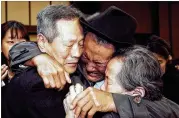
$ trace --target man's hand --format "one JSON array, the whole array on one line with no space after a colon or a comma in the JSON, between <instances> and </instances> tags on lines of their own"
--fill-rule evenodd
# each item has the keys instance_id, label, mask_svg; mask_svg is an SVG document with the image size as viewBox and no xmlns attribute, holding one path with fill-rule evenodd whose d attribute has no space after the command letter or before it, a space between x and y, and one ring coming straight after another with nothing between
<instances>
[{"instance_id":1,"label":"man's hand","mask_svg":"<svg viewBox=\"0 0 179 118\"><path fill-rule=\"evenodd\" d=\"M43 79L45 87L48 88L57 88L61 90L63 89L66 83L66 82L71 83L71 81L69 75L57 61L53 59L49 56L46 54L41 54L33 58L32 59L30 63L32 64L30 65L34 65L37 66L37 70L39 74ZM28 61L27 63L29 63Z\"/></svg>"},{"instance_id":2,"label":"man's hand","mask_svg":"<svg viewBox=\"0 0 179 118\"><path fill-rule=\"evenodd\" d=\"M90 87L87 88L87 89L76 96L72 103L71 109L75 110L75 113L76 117L79 117L80 114L80 118L85 118L86 115L88 115L88 118L92 118L94 114L98 111L103 112L117 112L112 96L112 94L107 92L101 91L97 89Z\"/></svg>"},{"instance_id":3,"label":"man's hand","mask_svg":"<svg viewBox=\"0 0 179 118\"><path fill-rule=\"evenodd\" d=\"M5 79L8 74L8 65L7 67L4 63L1 67L1 80Z\"/></svg>"},{"instance_id":4,"label":"man's hand","mask_svg":"<svg viewBox=\"0 0 179 118\"><path fill-rule=\"evenodd\" d=\"M74 86L75 85L70 86L69 92L66 96L66 97L63 101L64 107L66 114L66 118L75 118L75 114L74 114L73 110L70 110L70 106L73 100L76 96L77 95L83 91L83 87L79 84L78 83Z\"/></svg>"}]
</instances>

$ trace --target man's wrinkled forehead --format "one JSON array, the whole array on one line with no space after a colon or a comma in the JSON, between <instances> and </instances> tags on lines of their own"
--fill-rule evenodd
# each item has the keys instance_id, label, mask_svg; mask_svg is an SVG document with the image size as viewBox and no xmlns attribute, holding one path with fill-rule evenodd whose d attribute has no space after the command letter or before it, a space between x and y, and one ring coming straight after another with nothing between
<instances>
[{"instance_id":1,"label":"man's wrinkled forehead","mask_svg":"<svg viewBox=\"0 0 179 118\"><path fill-rule=\"evenodd\" d=\"M71 41L82 40L84 37L84 35L82 34L78 36L77 35L69 34L65 36L66 37L61 39L65 42L70 40Z\"/></svg>"},{"instance_id":2,"label":"man's wrinkled forehead","mask_svg":"<svg viewBox=\"0 0 179 118\"><path fill-rule=\"evenodd\" d=\"M75 40L79 39L79 40L84 38L83 29L80 24L79 21L79 19L77 18L73 19L70 20L64 19L57 21L56 25L57 27L57 29L61 38L64 40L62 41L68 41L69 39L71 40Z\"/></svg>"}]
</instances>

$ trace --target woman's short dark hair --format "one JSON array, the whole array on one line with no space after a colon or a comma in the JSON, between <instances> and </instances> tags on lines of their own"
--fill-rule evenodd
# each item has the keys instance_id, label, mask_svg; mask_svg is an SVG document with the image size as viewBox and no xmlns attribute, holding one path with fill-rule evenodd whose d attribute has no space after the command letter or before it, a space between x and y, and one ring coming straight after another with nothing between
<instances>
[{"instance_id":1,"label":"woman's short dark hair","mask_svg":"<svg viewBox=\"0 0 179 118\"><path fill-rule=\"evenodd\" d=\"M171 56L171 48L169 44L170 43L168 43L163 39L160 37L153 35L150 37L149 38L147 45L147 49L154 53L155 53L161 56L165 59L167 60L169 56L170 54Z\"/></svg>"},{"instance_id":2,"label":"woman's short dark hair","mask_svg":"<svg viewBox=\"0 0 179 118\"><path fill-rule=\"evenodd\" d=\"M117 56L117 58L121 60L123 63L122 69L119 71L117 77L116 75L117 82L119 82L122 87L127 90L130 91L134 90L135 88L139 86L144 88L146 93L144 97L145 98L149 100L157 100L161 99L162 95L162 90L163 84L161 78L162 74L159 63L152 53L148 50L147 49L140 46L134 46L129 48L128 48Z\"/></svg>"},{"instance_id":3,"label":"woman's short dark hair","mask_svg":"<svg viewBox=\"0 0 179 118\"><path fill-rule=\"evenodd\" d=\"M30 40L29 35L27 30L23 24L17 21L11 20L13 21L8 21L2 24L1 25L1 42L2 40L5 36L7 31L10 29L11 31L11 37L12 39L16 37L18 38L22 38L28 41ZM22 35L22 37L19 37L18 32L19 31L20 31ZM12 34L15 32L15 35Z\"/></svg>"}]
</instances>

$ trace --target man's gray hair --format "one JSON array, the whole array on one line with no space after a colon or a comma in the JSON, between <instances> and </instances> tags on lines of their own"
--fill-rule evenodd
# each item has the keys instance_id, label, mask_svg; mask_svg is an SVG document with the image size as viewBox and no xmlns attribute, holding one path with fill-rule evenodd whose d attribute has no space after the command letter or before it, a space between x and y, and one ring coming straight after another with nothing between
<instances>
[{"instance_id":1,"label":"man's gray hair","mask_svg":"<svg viewBox=\"0 0 179 118\"><path fill-rule=\"evenodd\" d=\"M82 17L82 12L81 12L75 8L74 8L71 6L55 5L52 5L48 6L39 12L37 16L37 34L41 34L40 33L44 35L50 43L59 35L56 27L56 21L62 19L71 20L73 19Z\"/></svg>"}]
</instances>

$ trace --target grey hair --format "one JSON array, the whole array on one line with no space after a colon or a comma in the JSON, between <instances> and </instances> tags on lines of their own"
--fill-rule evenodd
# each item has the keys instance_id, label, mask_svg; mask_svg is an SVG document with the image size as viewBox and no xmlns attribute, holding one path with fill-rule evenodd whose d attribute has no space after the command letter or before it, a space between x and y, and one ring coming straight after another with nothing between
<instances>
[{"instance_id":1,"label":"grey hair","mask_svg":"<svg viewBox=\"0 0 179 118\"><path fill-rule=\"evenodd\" d=\"M59 35L59 33L56 28L56 21L62 19L71 20L77 18L79 18L83 16L82 11L81 13L78 9L71 7L73 6L56 5L52 5L48 6L42 10L37 14L37 34L41 34L40 33L44 35L50 43Z\"/></svg>"},{"instance_id":2,"label":"grey hair","mask_svg":"<svg viewBox=\"0 0 179 118\"><path fill-rule=\"evenodd\" d=\"M121 71L119 71L116 77L118 83L122 85L123 88L129 91L133 90L137 87L139 86L144 88L146 93L147 94L143 97L149 100L157 100L161 99L162 95L162 89L163 85L161 77L162 76L162 72L159 64L157 60L152 53L148 50L142 47L138 46L134 46L127 49L121 54L117 55L117 58L122 60L123 64Z\"/></svg>"}]
</instances>

